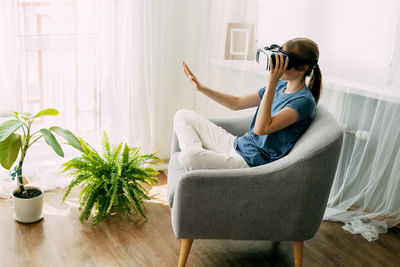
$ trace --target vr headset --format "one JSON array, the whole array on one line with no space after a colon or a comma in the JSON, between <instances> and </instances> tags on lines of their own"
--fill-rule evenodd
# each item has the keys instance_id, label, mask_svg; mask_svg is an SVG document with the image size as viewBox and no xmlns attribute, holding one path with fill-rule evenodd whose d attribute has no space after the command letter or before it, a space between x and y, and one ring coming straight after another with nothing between
<instances>
[{"instance_id":1,"label":"vr headset","mask_svg":"<svg viewBox=\"0 0 400 267\"><path fill-rule=\"evenodd\" d=\"M288 65L286 70L288 70L295 66L305 65L309 65L312 67L318 63L314 62L310 62L309 60L301 59L290 53L282 50L282 47L276 44L272 44L271 46L267 46L263 48L258 49L256 53L256 62L262 66L265 66L266 70L270 70L269 58L273 59L272 60L272 65L275 66L276 59L276 55L283 54L284 60L285 60L287 56L289 59Z\"/></svg>"}]
</instances>

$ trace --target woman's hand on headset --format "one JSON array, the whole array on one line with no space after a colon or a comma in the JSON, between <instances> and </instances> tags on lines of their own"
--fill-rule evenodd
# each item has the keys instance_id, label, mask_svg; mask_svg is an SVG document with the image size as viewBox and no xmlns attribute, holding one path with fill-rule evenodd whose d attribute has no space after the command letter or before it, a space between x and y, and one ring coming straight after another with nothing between
<instances>
[{"instance_id":1,"label":"woman's hand on headset","mask_svg":"<svg viewBox=\"0 0 400 267\"><path fill-rule=\"evenodd\" d=\"M203 86L198 80L196 77L191 71L185 62L182 62L183 68L184 71L190 82L194 85L197 90L201 90L203 87Z\"/></svg>"},{"instance_id":2,"label":"woman's hand on headset","mask_svg":"<svg viewBox=\"0 0 400 267\"><path fill-rule=\"evenodd\" d=\"M285 72L288 65L289 59L288 57L284 57L284 55L282 54L277 54L279 55L275 56L275 66L273 65L272 58L269 59L270 70L269 75L269 82L272 83L276 84L281 77L284 73Z\"/></svg>"}]
</instances>

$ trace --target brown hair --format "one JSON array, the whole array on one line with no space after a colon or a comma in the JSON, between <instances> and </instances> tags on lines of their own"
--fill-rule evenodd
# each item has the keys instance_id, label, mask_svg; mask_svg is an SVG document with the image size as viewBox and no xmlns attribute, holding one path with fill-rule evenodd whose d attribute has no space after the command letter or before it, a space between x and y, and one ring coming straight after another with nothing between
<instances>
[{"instance_id":1,"label":"brown hair","mask_svg":"<svg viewBox=\"0 0 400 267\"><path fill-rule=\"evenodd\" d=\"M322 78L321 71L318 64L319 55L319 51L318 46L315 42L307 38L295 38L286 42L284 45L289 53L294 54L298 58L307 62L310 62L308 70L305 72L305 76L311 76L309 81L307 85L313 95L317 104L322 92ZM295 66L296 70L301 66Z\"/></svg>"}]
</instances>

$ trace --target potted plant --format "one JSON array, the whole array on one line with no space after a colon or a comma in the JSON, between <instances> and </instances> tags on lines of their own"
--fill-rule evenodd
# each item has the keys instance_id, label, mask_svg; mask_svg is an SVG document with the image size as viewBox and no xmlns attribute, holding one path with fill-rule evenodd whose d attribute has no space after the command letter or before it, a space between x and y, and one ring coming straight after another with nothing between
<instances>
[{"instance_id":1,"label":"potted plant","mask_svg":"<svg viewBox=\"0 0 400 267\"><path fill-rule=\"evenodd\" d=\"M80 193L79 201L81 213L80 218L81 222L87 221L94 210L93 226L105 218L107 214L120 212L125 218L128 214L133 215L139 213L145 218L143 202L144 199L149 199L149 193L145 186L146 185L150 186L159 180L155 177L159 172L150 167L143 166L149 164L158 165L161 161L154 153L141 155L139 147L131 147L126 144L121 143L116 146L112 146L106 133L104 131L102 142L103 151L102 155L86 142L81 139L81 143L83 150L82 155L71 160L63 164L63 171L74 177L68 187L63 199L64 201L74 186L80 185L82 189Z\"/></svg>"},{"instance_id":2,"label":"potted plant","mask_svg":"<svg viewBox=\"0 0 400 267\"><path fill-rule=\"evenodd\" d=\"M45 109L33 116L31 113L24 113L13 111L4 112L0 114L0 117L11 117L12 119L6 121L0 125L0 163L5 169L9 170L17 160L18 155L20 156L18 162L10 173L13 180L17 177L17 187L13 192L13 198L16 220L25 223L31 223L40 220L42 216L43 196L43 192L40 188L31 186L25 186L23 175L23 164L29 148L36 142L43 137L45 141L59 156L63 157L64 153L60 145L52 133L54 133L64 138L68 143L79 150L83 150L78 138L71 132L58 126L54 126L47 129L43 128L32 133L32 125L36 118L47 116L56 116L60 113L54 109Z\"/></svg>"}]
</instances>

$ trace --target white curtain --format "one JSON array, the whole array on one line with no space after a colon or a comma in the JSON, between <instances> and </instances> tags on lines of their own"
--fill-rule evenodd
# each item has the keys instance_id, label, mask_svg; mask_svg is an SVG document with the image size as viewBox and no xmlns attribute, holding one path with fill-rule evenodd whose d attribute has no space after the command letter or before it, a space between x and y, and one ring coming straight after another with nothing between
<instances>
[{"instance_id":1,"label":"white curtain","mask_svg":"<svg viewBox=\"0 0 400 267\"><path fill-rule=\"evenodd\" d=\"M16 100L17 98L16 89L18 81L17 77L18 73L19 49L20 43L18 33L18 24L17 3L13 1L4 1L1 6L0 11L0 36L2 36L2 40L0 44L0 105L1 109L17 109L17 104ZM10 182L8 176L8 172L1 168L0 169L0 197L10 197L12 190L16 187L15 184Z\"/></svg>"},{"instance_id":2,"label":"white curtain","mask_svg":"<svg viewBox=\"0 0 400 267\"><path fill-rule=\"evenodd\" d=\"M195 63L201 50L200 36L207 34L207 29L202 26L203 20L200 16L207 15L208 1L191 1L175 0L171 1L153 0L150 1L101 1L99 18L102 18L100 25L101 67L100 74L102 127L112 134L116 139L128 141L133 145L141 146L144 152L149 153L158 151L161 158L169 159L169 154L173 115L179 107L193 108L195 100L193 92L187 89L188 85L183 77L181 63L184 59Z\"/></svg>"},{"instance_id":3,"label":"white curtain","mask_svg":"<svg viewBox=\"0 0 400 267\"><path fill-rule=\"evenodd\" d=\"M19 55L19 47L20 45L18 33L18 24L17 3L14 1L4 1L0 9L0 36L2 36L2 40L0 43L0 89L1 87L0 107L6 107L11 109L16 108L17 90L16 91L17 83L17 79Z\"/></svg>"},{"instance_id":4,"label":"white curtain","mask_svg":"<svg viewBox=\"0 0 400 267\"><path fill-rule=\"evenodd\" d=\"M380 10L381 16L376 16L384 35L381 42L375 41L376 45L380 45L384 48L380 53L383 60L381 65L376 61L367 62L358 72L363 76L368 83L362 81L351 83L347 82L341 84L333 79L325 84L325 97L323 102L347 128L339 164L324 219L345 222L344 229L354 234L360 234L369 241L377 240L380 233L386 233L388 228L394 227L400 223L400 126L400 68L400 3L395 1L387 5L380 5L374 9ZM365 39L359 39L361 44ZM372 72L376 70L377 76ZM371 47L370 51L375 51Z\"/></svg>"},{"instance_id":5,"label":"white curtain","mask_svg":"<svg viewBox=\"0 0 400 267\"><path fill-rule=\"evenodd\" d=\"M153 66L151 49L152 45L151 16L151 2L137 1L101 1L99 7L99 25L100 71L101 118L102 128L115 139L119 142L125 141L133 145L140 145L144 152L155 152L155 128L156 124L155 109L155 98L157 91L153 84Z\"/></svg>"}]
</instances>

